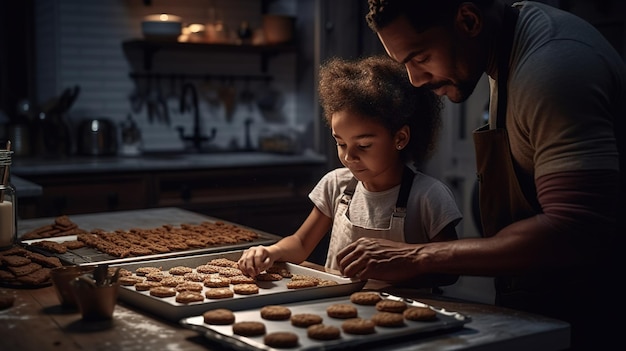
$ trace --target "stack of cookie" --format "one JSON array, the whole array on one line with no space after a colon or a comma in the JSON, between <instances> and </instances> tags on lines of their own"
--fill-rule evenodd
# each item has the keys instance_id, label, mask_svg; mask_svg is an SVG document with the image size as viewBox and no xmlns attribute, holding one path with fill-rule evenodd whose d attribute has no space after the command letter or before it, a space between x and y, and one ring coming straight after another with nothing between
<instances>
[{"instance_id":1,"label":"stack of cookie","mask_svg":"<svg viewBox=\"0 0 626 351\"><path fill-rule=\"evenodd\" d=\"M51 284L50 275L50 269L56 267L60 267L62 264L58 258L54 257L50 257L37 253L26 250L20 247L14 247L0 252L0 285L6 286L31 287L37 287Z\"/></svg>"},{"instance_id":2,"label":"stack of cookie","mask_svg":"<svg viewBox=\"0 0 626 351\"><path fill-rule=\"evenodd\" d=\"M48 225L42 226L24 234L19 238L22 240L26 240L46 238L63 236L76 235L86 233L87 231L83 229L79 228L77 224L70 220L68 216L64 215L55 218L53 223Z\"/></svg>"}]
</instances>

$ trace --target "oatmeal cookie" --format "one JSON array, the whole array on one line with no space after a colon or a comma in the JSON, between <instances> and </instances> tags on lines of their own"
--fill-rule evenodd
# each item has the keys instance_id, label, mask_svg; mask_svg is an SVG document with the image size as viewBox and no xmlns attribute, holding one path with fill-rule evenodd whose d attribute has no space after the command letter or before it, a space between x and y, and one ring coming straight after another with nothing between
<instances>
[{"instance_id":1,"label":"oatmeal cookie","mask_svg":"<svg viewBox=\"0 0 626 351\"><path fill-rule=\"evenodd\" d=\"M150 288L149 292L151 296L160 297L160 298L171 297L176 295L176 291L173 287L159 286L160 287L156 287Z\"/></svg>"},{"instance_id":2,"label":"oatmeal cookie","mask_svg":"<svg viewBox=\"0 0 626 351\"><path fill-rule=\"evenodd\" d=\"M410 307L403 311L403 315L407 320L416 321L431 321L437 319L437 313L431 309L426 307Z\"/></svg>"},{"instance_id":3,"label":"oatmeal cookie","mask_svg":"<svg viewBox=\"0 0 626 351\"><path fill-rule=\"evenodd\" d=\"M329 306L326 310L329 317L343 319L356 318L358 314L356 307L350 304L343 304L339 303L337 304L333 304Z\"/></svg>"},{"instance_id":4,"label":"oatmeal cookie","mask_svg":"<svg viewBox=\"0 0 626 351\"><path fill-rule=\"evenodd\" d=\"M351 294L350 299L351 302L356 304L363 305L377 305L375 304L382 300L381 296L376 292L356 292Z\"/></svg>"},{"instance_id":5,"label":"oatmeal cookie","mask_svg":"<svg viewBox=\"0 0 626 351\"><path fill-rule=\"evenodd\" d=\"M255 284L238 284L233 286L233 291L238 294L243 295L249 295L258 294L259 290L259 287Z\"/></svg>"},{"instance_id":6,"label":"oatmeal cookie","mask_svg":"<svg viewBox=\"0 0 626 351\"><path fill-rule=\"evenodd\" d=\"M344 332L349 334L362 335L371 334L375 333L375 324L370 320L359 318L353 318L347 320L342 323L341 327Z\"/></svg>"},{"instance_id":7,"label":"oatmeal cookie","mask_svg":"<svg viewBox=\"0 0 626 351\"><path fill-rule=\"evenodd\" d=\"M299 340L298 335L292 332L284 331L280 331L278 332L273 332L268 334L264 336L264 344L271 347L280 348L292 348L298 346Z\"/></svg>"},{"instance_id":8,"label":"oatmeal cookie","mask_svg":"<svg viewBox=\"0 0 626 351\"><path fill-rule=\"evenodd\" d=\"M312 325L319 324L323 322L323 318L319 315L310 313L301 313L299 314L295 314L291 316L290 320L292 325L298 327L308 327Z\"/></svg>"},{"instance_id":9,"label":"oatmeal cookie","mask_svg":"<svg viewBox=\"0 0 626 351\"><path fill-rule=\"evenodd\" d=\"M401 313L408 308L406 303L402 301L388 300L382 300L378 302L377 302L375 306L378 311L384 312L388 312Z\"/></svg>"},{"instance_id":10,"label":"oatmeal cookie","mask_svg":"<svg viewBox=\"0 0 626 351\"><path fill-rule=\"evenodd\" d=\"M234 334L245 336L257 336L265 334L266 330L265 324L261 322L253 321L244 321L240 322L233 323L232 329Z\"/></svg>"},{"instance_id":11,"label":"oatmeal cookie","mask_svg":"<svg viewBox=\"0 0 626 351\"><path fill-rule=\"evenodd\" d=\"M204 297L200 292L190 291L180 291L176 296L175 301L181 303L185 303L200 302L204 301Z\"/></svg>"},{"instance_id":12,"label":"oatmeal cookie","mask_svg":"<svg viewBox=\"0 0 626 351\"><path fill-rule=\"evenodd\" d=\"M290 319L291 315L291 310L286 307L278 305L266 305L260 309L260 314L263 319L272 320L285 320Z\"/></svg>"},{"instance_id":13,"label":"oatmeal cookie","mask_svg":"<svg viewBox=\"0 0 626 351\"><path fill-rule=\"evenodd\" d=\"M223 308L219 308L217 309L210 310L203 313L203 318L205 323L215 325L227 325L235 323L235 315L231 310Z\"/></svg>"},{"instance_id":14,"label":"oatmeal cookie","mask_svg":"<svg viewBox=\"0 0 626 351\"><path fill-rule=\"evenodd\" d=\"M338 327L331 325L319 324L315 324L307 327L307 336L312 339L319 340L332 340L340 338L341 331Z\"/></svg>"},{"instance_id":15,"label":"oatmeal cookie","mask_svg":"<svg viewBox=\"0 0 626 351\"><path fill-rule=\"evenodd\" d=\"M233 290L230 290L232 289L225 287L221 287L223 288L210 288L205 291L205 296L209 299L215 299L230 298L234 296Z\"/></svg>"}]
</instances>

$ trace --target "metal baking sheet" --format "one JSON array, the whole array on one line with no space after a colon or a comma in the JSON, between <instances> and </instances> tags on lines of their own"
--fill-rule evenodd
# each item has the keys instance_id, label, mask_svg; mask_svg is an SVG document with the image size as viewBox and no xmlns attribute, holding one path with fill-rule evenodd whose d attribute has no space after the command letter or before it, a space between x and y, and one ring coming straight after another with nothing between
<instances>
[{"instance_id":1,"label":"metal baking sheet","mask_svg":"<svg viewBox=\"0 0 626 351\"><path fill-rule=\"evenodd\" d=\"M433 321L427 321L421 322L405 320L405 326L399 327L375 327L376 333L367 335L353 335L341 332L341 337L335 340L321 341L308 338L306 328L293 327L289 320L281 321L273 321L262 319L258 308L234 312L236 321L258 321L264 323L266 327L266 334L279 331L291 331L298 335L299 346L288 350L310 351L352 348L376 342L389 341L407 336L410 336L415 343L419 343L419 336L431 332L443 332L459 329L471 321L471 317L455 312L448 311L424 304L418 301L410 300L380 292L382 298L403 301L411 306L427 307L437 312L437 319ZM180 324L185 327L199 332L207 338L215 341L227 347L239 350L277 350L264 344L263 336L251 337L246 337L233 334L231 325L213 325L205 324L202 315L181 319ZM341 331L341 324L346 320L328 317L325 309L332 304L341 303L354 305L357 309L359 318L370 319L377 311L374 306L367 306L352 304L348 296L311 301L288 303L281 303L281 305L289 308L293 314L306 313L314 313L323 317L323 324L337 326Z\"/></svg>"},{"instance_id":2,"label":"metal baking sheet","mask_svg":"<svg viewBox=\"0 0 626 351\"><path fill-rule=\"evenodd\" d=\"M258 281L259 293L252 295L240 295L236 294L231 298L210 300L206 299L202 302L186 304L176 302L174 297L162 298L151 296L148 291L136 291L133 286L121 286L119 296L121 300L169 320L177 322L182 318L200 314L210 309L217 308L227 308L233 310L241 310L259 307L264 305L316 299L337 296L347 295L360 290L366 282L347 278L305 267L298 265L286 263L288 270L293 274L301 274L336 281L337 285L295 289L289 289L285 286L291 279L285 278L279 281ZM177 266L185 266L194 268L216 258L227 258L233 260L238 260L243 250L234 251L188 257L183 257L137 262L129 264L121 264L111 265L111 267L122 267L133 272L138 268L148 266L161 267L162 271ZM203 288L203 295L207 288Z\"/></svg>"},{"instance_id":3,"label":"metal baking sheet","mask_svg":"<svg viewBox=\"0 0 626 351\"><path fill-rule=\"evenodd\" d=\"M243 249L253 246L272 244L283 238L277 235L271 234L231 222L177 209L176 216L172 217L166 216L160 217L161 225L167 224L177 226L184 224L196 225L205 222L221 222L234 225L257 233L259 237L251 242L241 242L234 244L214 245L203 248L196 248L157 254L118 258L89 247L85 247L68 251L62 254L54 253L30 244L45 240L59 242L77 240L77 235L53 237L20 241L26 248L49 256L57 256L63 263L74 265L81 265L110 264L141 261L202 254ZM139 222L127 222L125 228L120 226L124 226L124 221L119 221L112 217L105 223L101 223L96 227L87 230L97 229L95 228L111 231L118 229L128 230L132 228L139 228L148 229L158 227L152 214L141 225L141 212L132 218L137 218ZM87 229L85 224L80 224L80 228ZM76 220L72 218L76 223L80 222L79 215ZM53 223L52 218L45 223Z\"/></svg>"}]
</instances>

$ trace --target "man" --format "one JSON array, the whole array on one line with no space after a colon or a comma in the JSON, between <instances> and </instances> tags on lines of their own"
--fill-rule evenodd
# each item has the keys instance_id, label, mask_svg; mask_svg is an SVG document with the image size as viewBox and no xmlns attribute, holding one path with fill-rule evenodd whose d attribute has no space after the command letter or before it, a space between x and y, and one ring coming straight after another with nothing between
<instances>
[{"instance_id":1,"label":"man","mask_svg":"<svg viewBox=\"0 0 626 351\"><path fill-rule=\"evenodd\" d=\"M617 252L624 247L624 178L619 171L625 169L626 68L620 56L591 25L572 15L544 4L528 2L507 6L495 0L468 1L454 0L369 0L368 24L375 31L390 57L404 64L412 84L429 88L454 102L464 102L470 95L484 72L490 77L491 92L489 124L474 133L480 194L481 217L484 237L459 240L453 242L406 245L383 240L361 239L338 253L338 261L343 274L394 282L416 280L430 273L492 276L496 278L496 304L561 319L572 323L572 349L600 349L614 341L618 334L614 323L608 322L624 303L608 298L620 278Z\"/></svg>"}]
</instances>

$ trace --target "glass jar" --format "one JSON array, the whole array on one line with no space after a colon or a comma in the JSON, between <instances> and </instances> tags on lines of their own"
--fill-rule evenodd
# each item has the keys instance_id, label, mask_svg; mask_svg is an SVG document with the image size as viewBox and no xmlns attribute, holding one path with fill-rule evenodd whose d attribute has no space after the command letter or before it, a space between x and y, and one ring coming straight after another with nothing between
<instances>
[{"instance_id":1,"label":"glass jar","mask_svg":"<svg viewBox=\"0 0 626 351\"><path fill-rule=\"evenodd\" d=\"M0 249L9 248L17 241L17 202L16 191L10 182L10 174L9 167L11 163L11 156L12 152L7 150L0 150Z\"/></svg>"}]
</instances>

